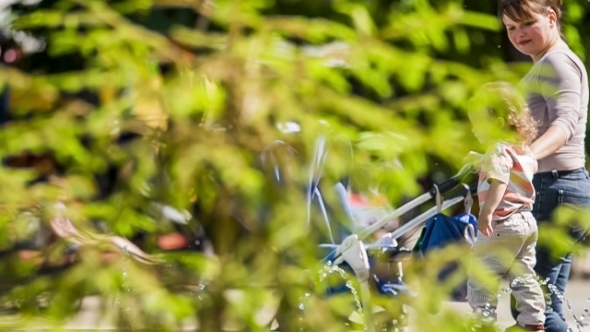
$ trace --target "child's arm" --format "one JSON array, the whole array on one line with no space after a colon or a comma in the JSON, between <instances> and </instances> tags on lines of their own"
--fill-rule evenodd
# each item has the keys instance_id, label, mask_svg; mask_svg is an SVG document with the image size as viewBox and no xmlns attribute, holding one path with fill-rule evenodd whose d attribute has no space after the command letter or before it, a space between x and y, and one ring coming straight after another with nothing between
<instances>
[{"instance_id":1,"label":"child's arm","mask_svg":"<svg viewBox=\"0 0 590 332\"><path fill-rule=\"evenodd\" d=\"M483 206L480 210L478 221L478 230L485 236L490 236L493 232L492 223L492 219L493 213L496 209L501 201L504 194L507 188L507 184L494 179L490 179L490 185L487 197Z\"/></svg>"}]
</instances>

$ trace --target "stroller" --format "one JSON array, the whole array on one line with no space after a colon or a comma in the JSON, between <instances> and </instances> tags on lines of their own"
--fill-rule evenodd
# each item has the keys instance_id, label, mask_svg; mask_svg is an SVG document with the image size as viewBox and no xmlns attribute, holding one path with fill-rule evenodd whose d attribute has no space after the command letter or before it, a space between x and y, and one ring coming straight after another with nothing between
<instances>
[{"instance_id":1,"label":"stroller","mask_svg":"<svg viewBox=\"0 0 590 332\"><path fill-rule=\"evenodd\" d=\"M354 292L358 306L362 311L364 330L371 332L376 330L375 322L379 321L378 329L389 330L402 330L407 323L407 314L405 307L394 317L388 316L385 320L375 318L373 313L372 296L382 296L396 298L410 293L404 284L403 266L399 258L408 255L425 255L431 250L436 249L457 241L463 241L470 245L474 243L477 226L475 218L470 213L475 187L464 185L460 182L471 170L470 166L465 166L458 174L438 185L434 185L429 191L398 208L364 229L353 229L337 243L338 236L344 233L341 227L330 223L319 185L321 172L313 169L322 169L327 153L327 139L321 135L316 141L316 146L310 169L310 177L307 188L308 220L309 225L310 204L315 200L325 222L323 228L328 230L331 243L318 244L320 248L331 250L321 261L330 268L343 270L353 275L360 292ZM393 219L400 217L428 202L435 197L437 202L436 206L419 215L394 231L371 243L366 243L367 239ZM348 196L347 181L340 181L332 188L339 199L340 207L349 220L354 220ZM416 248L402 248L396 243L399 238L425 224ZM327 286L326 297L350 291L351 283L345 280L343 284ZM465 213L453 218L443 216L442 211L462 202L465 206ZM385 278L375 272L376 265L383 260L394 266L392 274ZM453 296L454 300L465 300L465 289L459 289ZM452 268L441 272L439 280L444 280L447 275L452 272ZM303 298L299 308L306 307ZM274 167L275 174L279 174L280 170ZM445 193L450 197L443 200ZM278 316L277 321L282 325Z\"/></svg>"}]
</instances>

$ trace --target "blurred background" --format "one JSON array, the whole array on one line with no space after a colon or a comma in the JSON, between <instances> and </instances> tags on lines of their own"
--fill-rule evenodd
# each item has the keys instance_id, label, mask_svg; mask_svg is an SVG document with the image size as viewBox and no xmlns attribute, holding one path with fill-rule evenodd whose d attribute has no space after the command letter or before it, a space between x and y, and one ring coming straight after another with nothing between
<instances>
[{"instance_id":1,"label":"blurred background","mask_svg":"<svg viewBox=\"0 0 590 332\"><path fill-rule=\"evenodd\" d=\"M368 226L458 173L468 152L485 150L474 138L466 115L468 99L481 84L497 79L517 83L532 63L512 47L496 15L496 1L458 0L308 0L40 0L14 1L0 0L0 158L0 316L0 328L13 329L79 327L94 319L95 327L174 330L199 328L205 331L232 329L262 331L282 325L281 330L337 331L360 327L349 320L349 311L363 312L351 278L324 266L325 249L318 249L318 243L339 244L346 236ZM390 324L384 330L396 330L406 304L414 308L416 317L430 315L439 302L447 300L454 286L440 287L436 275L441 261L468 261L469 250L459 246L426 259L404 258L405 279L430 296L375 297ZM590 65L590 1L573 0L565 2L563 31L571 48ZM420 331L471 331L462 313L451 311L420 323ZM434 205L431 201L389 221L376 235L395 230ZM581 245L574 261L573 278L584 280L590 276L590 253ZM398 240L411 252L422 230L417 226ZM385 273L397 279L398 258L385 261ZM337 283L349 286L344 295L328 296ZM353 204L352 213L341 207L343 200ZM453 215L464 208L460 205L448 210Z\"/></svg>"}]
</instances>

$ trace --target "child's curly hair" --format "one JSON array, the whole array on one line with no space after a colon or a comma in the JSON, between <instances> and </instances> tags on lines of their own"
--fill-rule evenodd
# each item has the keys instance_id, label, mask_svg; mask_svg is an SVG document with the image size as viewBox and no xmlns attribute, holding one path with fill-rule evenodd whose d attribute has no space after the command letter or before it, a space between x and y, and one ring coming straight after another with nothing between
<instances>
[{"instance_id":1,"label":"child's curly hair","mask_svg":"<svg viewBox=\"0 0 590 332\"><path fill-rule=\"evenodd\" d=\"M527 105L526 101L517 89L511 84L507 82L491 82L481 86L471 100L470 106L476 106L479 110L485 104L490 115L499 118L503 118L508 125L517 132L522 140L521 143L529 145L537 137L538 131L538 124L533 118ZM470 111L477 111L471 107L470 107Z\"/></svg>"}]
</instances>

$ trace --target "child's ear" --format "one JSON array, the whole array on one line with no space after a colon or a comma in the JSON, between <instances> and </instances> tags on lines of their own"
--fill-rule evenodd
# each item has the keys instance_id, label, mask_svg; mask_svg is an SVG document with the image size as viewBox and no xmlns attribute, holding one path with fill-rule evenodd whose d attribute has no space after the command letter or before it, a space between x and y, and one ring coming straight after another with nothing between
<instances>
[{"instance_id":1,"label":"child's ear","mask_svg":"<svg viewBox=\"0 0 590 332\"><path fill-rule=\"evenodd\" d=\"M498 127L503 128L505 124L505 119L501 117L498 117L496 120L496 125L497 123Z\"/></svg>"}]
</instances>

